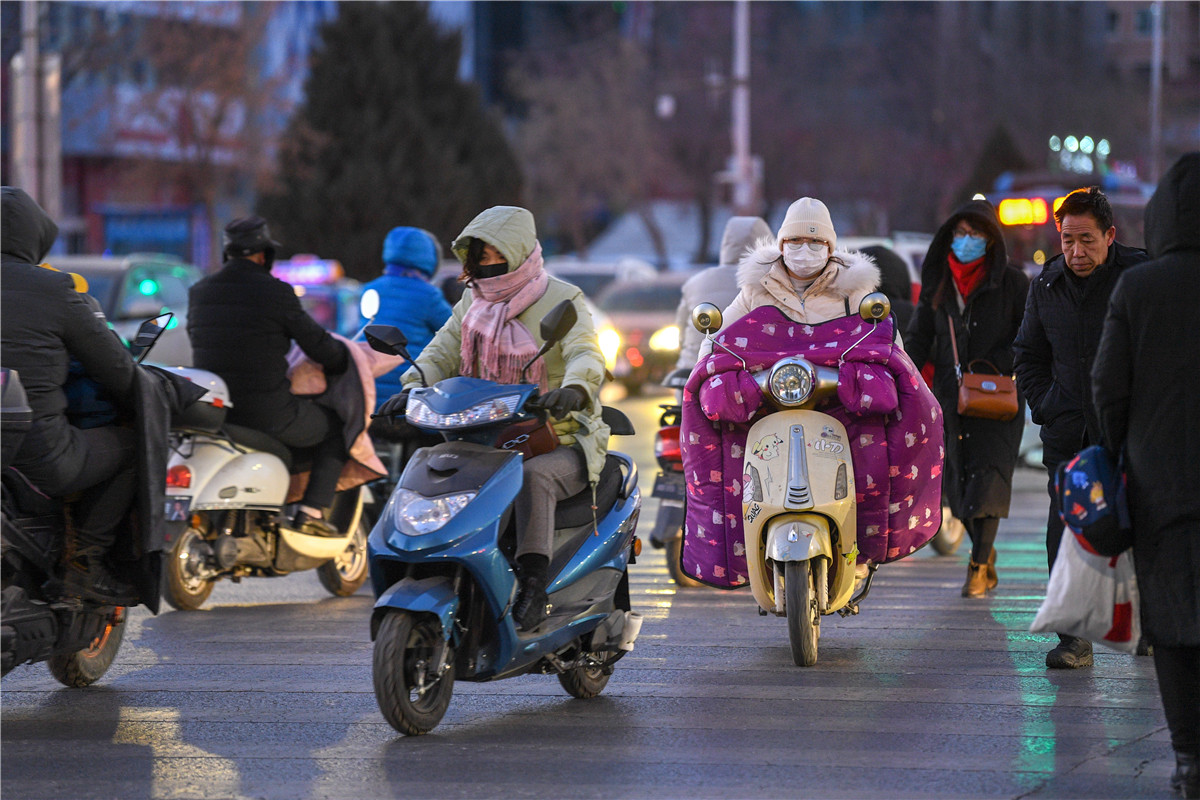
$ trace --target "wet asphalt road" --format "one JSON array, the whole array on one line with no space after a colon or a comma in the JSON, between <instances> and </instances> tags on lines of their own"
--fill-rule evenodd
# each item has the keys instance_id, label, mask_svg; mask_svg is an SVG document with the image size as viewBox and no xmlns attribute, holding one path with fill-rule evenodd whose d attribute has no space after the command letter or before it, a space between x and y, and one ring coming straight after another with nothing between
<instances>
[{"instance_id":1,"label":"wet asphalt road","mask_svg":"<svg viewBox=\"0 0 1200 800\"><path fill-rule=\"evenodd\" d=\"M1150 659L1098 650L1093 669L1049 673L1042 662L1051 638L1026 632L1044 591L1044 476L1019 469L1012 516L1001 525L998 546L999 587L987 601L960 598L967 549L940 558L927 549L881 570L861 616L823 618L819 664L805 670L792 665L784 620L758 616L748 591L674 590L660 552L647 549L631 573L633 601L647 617L635 650L620 662L604 694L590 701L572 700L552 676L530 676L491 683L458 683L443 723L429 736L405 738L391 729L377 710L371 684L368 589L349 599L330 598L311 573L218 586L202 612L133 613L117 663L99 684L83 691L59 687L42 665L19 667L3 680L0 698L0 793L7 800L118 798L698 798L1165 797L1172 758ZM653 483L653 398L620 402L642 434L616 444L638 457L644 493ZM656 509L647 497L640 530L645 540Z\"/></svg>"}]
</instances>

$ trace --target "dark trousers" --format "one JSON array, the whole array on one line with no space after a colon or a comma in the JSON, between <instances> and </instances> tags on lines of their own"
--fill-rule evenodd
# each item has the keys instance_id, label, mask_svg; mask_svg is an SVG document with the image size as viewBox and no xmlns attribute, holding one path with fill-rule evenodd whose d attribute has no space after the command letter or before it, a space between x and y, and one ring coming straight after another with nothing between
<instances>
[{"instance_id":1,"label":"dark trousers","mask_svg":"<svg viewBox=\"0 0 1200 800\"><path fill-rule=\"evenodd\" d=\"M1170 732L1173 749L1178 753L1200 756L1200 646L1165 646L1155 643L1153 655L1165 714Z\"/></svg>"},{"instance_id":2,"label":"dark trousers","mask_svg":"<svg viewBox=\"0 0 1200 800\"><path fill-rule=\"evenodd\" d=\"M78 431L78 442L83 445L84 465L79 475L67 484L47 491L52 495L63 496L81 491L81 497L73 507L74 543L69 543L77 554L91 551L99 555L108 553L115 544L118 526L132 503L136 490L135 435L130 429L114 426L104 426Z\"/></svg>"},{"instance_id":3,"label":"dark trousers","mask_svg":"<svg viewBox=\"0 0 1200 800\"><path fill-rule=\"evenodd\" d=\"M996 517L983 517L962 521L972 543L971 560L977 564L981 564L987 561L994 546L1000 520Z\"/></svg>"},{"instance_id":4,"label":"dark trousers","mask_svg":"<svg viewBox=\"0 0 1200 800\"><path fill-rule=\"evenodd\" d=\"M281 431L273 432L274 437L291 449L305 452L296 454L303 460L310 457L312 463L309 480L301 504L316 508L328 508L333 502L339 477L348 457L343 430L344 423L335 412L308 399L300 399L300 412L290 426Z\"/></svg>"},{"instance_id":5,"label":"dark trousers","mask_svg":"<svg viewBox=\"0 0 1200 800\"><path fill-rule=\"evenodd\" d=\"M1050 501L1046 532L1046 543L1048 572L1052 570L1061 542L1062 535L1064 530L1064 524L1059 513L1060 505L1055 485L1055 478L1059 463L1046 463L1049 474L1048 487L1047 489Z\"/></svg>"}]
</instances>

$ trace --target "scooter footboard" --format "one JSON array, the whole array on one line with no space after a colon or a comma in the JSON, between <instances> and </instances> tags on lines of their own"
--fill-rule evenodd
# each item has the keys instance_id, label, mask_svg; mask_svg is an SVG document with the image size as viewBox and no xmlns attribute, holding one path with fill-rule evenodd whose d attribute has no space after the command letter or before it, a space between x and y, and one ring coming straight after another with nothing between
<instances>
[{"instance_id":1,"label":"scooter footboard","mask_svg":"<svg viewBox=\"0 0 1200 800\"><path fill-rule=\"evenodd\" d=\"M454 630L453 621L459 605L459 598L455 593L452 579L444 576L433 576L425 578L403 578L387 589L376 602L371 621L371 640L375 639L380 619L389 608L414 613L431 613L441 621L443 636L448 639Z\"/></svg>"}]
</instances>

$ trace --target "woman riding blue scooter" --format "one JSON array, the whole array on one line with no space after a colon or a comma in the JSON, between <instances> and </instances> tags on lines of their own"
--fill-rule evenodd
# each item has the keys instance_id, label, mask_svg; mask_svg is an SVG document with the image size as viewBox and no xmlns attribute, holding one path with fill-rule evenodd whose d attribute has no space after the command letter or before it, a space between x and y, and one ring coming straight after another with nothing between
<instances>
[{"instance_id":1,"label":"woman riding blue scooter","mask_svg":"<svg viewBox=\"0 0 1200 800\"><path fill-rule=\"evenodd\" d=\"M467 287L450 318L415 361L429 383L461 374L508 384L524 383L522 369L543 343L537 336L539 320L562 299L571 301L579 320L565 337L531 365L526 378L541 389L540 405L551 415L561 447L524 461L522 488L515 505L520 590L512 613L522 631L535 628L546 616L548 577L556 502L597 484L604 462L610 430L602 420L599 393L605 374L605 364L593 322L580 289L545 273L532 213L520 207L496 206L481 213L467 225L451 247L465 268L460 279ZM409 390L421 383L417 369L411 369L402 376L403 391L380 406L379 415L395 415L404 411Z\"/></svg>"}]
</instances>

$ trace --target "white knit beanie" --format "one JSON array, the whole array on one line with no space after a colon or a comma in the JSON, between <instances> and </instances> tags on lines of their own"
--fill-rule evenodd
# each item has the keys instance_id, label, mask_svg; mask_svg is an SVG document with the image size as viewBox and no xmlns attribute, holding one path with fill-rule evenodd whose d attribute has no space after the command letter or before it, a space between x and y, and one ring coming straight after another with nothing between
<instances>
[{"instance_id":1,"label":"white knit beanie","mask_svg":"<svg viewBox=\"0 0 1200 800\"><path fill-rule=\"evenodd\" d=\"M831 250L836 249L836 235L828 209L821 201L804 196L790 205L778 233L777 244L788 238L797 237L810 237L823 239L829 242Z\"/></svg>"}]
</instances>

